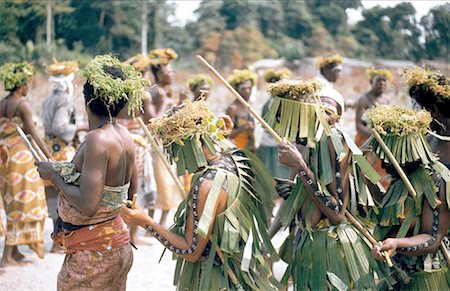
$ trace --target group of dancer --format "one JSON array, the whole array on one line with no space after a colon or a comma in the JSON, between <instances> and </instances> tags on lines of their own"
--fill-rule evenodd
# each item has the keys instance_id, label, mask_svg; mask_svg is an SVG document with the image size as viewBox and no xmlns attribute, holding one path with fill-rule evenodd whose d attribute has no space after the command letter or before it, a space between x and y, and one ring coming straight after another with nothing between
<instances>
[{"instance_id":1,"label":"group of dancer","mask_svg":"<svg viewBox=\"0 0 450 291\"><path fill-rule=\"evenodd\" d=\"M343 129L342 115L346 106L344 98L333 85L339 77L344 59L338 56L318 58L319 77L311 80L295 79L287 69L269 70L265 75L269 99L263 110L265 123L274 130L264 132L260 149L255 147L255 117L246 104L236 100L226 110L226 115L216 116L209 110L207 100L211 93L212 79L202 74L187 81L193 97L175 103L169 88L174 75L169 62L177 57L171 49L160 49L122 62L110 55L95 56L80 73L86 80L83 90L89 126L73 124L73 99L67 97L76 66L70 62L57 64L65 71L56 72L52 78L53 97L46 100L44 119L45 141L40 138L33 121L31 106L25 98L33 69L29 64L5 64L0 69L0 77L9 93L0 103L0 139L2 163L1 193L7 221L5 229L0 229L7 237L2 262L20 260L17 245L27 244L43 257L43 223L48 211L54 220L53 241L67 253L58 278L58 290L124 290L133 259L132 244L140 227L150 233L168 250L176 255L175 284L178 290L282 290L292 285L295 290L355 289L410 290L447 290L450 286L448 252L445 245L449 224L450 183L449 156L450 82L442 74L417 67L404 72L411 98L423 109L418 110L388 106L384 93L391 74L381 68L367 70L372 88L357 102L357 134L355 142ZM253 71L235 70L227 80L244 101L249 100L257 80ZM168 192L162 203L168 205L159 223L154 220L152 209L156 199L146 185L149 171L155 171L157 194ZM36 162L17 130L18 125L30 135L49 160ZM186 193L175 214L175 223L169 229L164 225L171 202L166 198L175 192ZM290 231L279 251L274 248L271 239L281 227ZM282 279L273 276L272 265L280 258L288 264ZM77 131L88 130L84 141L70 149ZM171 171L186 181L184 189L176 189L177 182L169 181ZM153 138L158 144L159 156L149 153ZM141 128L135 116L144 120L145 128ZM149 75L153 75L154 85L150 85ZM150 159L153 170L147 168Z\"/></svg>"}]
</instances>

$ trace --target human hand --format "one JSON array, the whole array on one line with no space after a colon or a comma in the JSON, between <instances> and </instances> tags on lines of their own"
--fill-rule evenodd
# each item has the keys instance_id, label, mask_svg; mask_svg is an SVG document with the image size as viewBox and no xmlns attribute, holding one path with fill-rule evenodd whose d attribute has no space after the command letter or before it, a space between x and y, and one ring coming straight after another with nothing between
<instances>
[{"instance_id":1,"label":"human hand","mask_svg":"<svg viewBox=\"0 0 450 291\"><path fill-rule=\"evenodd\" d=\"M391 257L393 256L397 248L396 240L393 238L389 238L373 246L371 252L372 257L378 260L385 260L385 256L382 253L386 251L390 258Z\"/></svg>"},{"instance_id":2,"label":"human hand","mask_svg":"<svg viewBox=\"0 0 450 291\"><path fill-rule=\"evenodd\" d=\"M275 187L280 197L286 200L292 192L293 187L294 189L295 183L295 182L291 180L286 179L278 178L275 177L276 184Z\"/></svg>"},{"instance_id":3,"label":"human hand","mask_svg":"<svg viewBox=\"0 0 450 291\"><path fill-rule=\"evenodd\" d=\"M121 209L120 211L120 215L126 224L131 227L136 226L140 226L144 227L144 226L149 223L146 222L151 219L139 205L135 205L134 208L130 208L124 205Z\"/></svg>"},{"instance_id":4,"label":"human hand","mask_svg":"<svg viewBox=\"0 0 450 291\"><path fill-rule=\"evenodd\" d=\"M228 136L230 134L234 127L234 124L230 116L225 114L221 115L218 117L222 119L224 123L221 129L224 136Z\"/></svg>"},{"instance_id":5,"label":"human hand","mask_svg":"<svg viewBox=\"0 0 450 291\"><path fill-rule=\"evenodd\" d=\"M37 170L41 178L45 180L51 180L52 175L55 173L56 173L52 165L54 164L51 162L42 162L36 161L35 164L38 167Z\"/></svg>"},{"instance_id":6,"label":"human hand","mask_svg":"<svg viewBox=\"0 0 450 291\"><path fill-rule=\"evenodd\" d=\"M278 157L280 162L285 165L297 171L303 167L301 166L305 164L303 157L297 148L293 143L286 141L288 140L283 140L282 142L278 144L277 149L278 147Z\"/></svg>"}]
</instances>

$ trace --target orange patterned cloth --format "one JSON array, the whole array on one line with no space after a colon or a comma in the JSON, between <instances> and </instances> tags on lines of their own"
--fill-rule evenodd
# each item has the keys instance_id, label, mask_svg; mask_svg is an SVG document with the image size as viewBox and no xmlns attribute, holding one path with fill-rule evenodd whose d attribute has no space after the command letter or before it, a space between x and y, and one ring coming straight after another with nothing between
<instances>
[{"instance_id":1,"label":"orange patterned cloth","mask_svg":"<svg viewBox=\"0 0 450 291\"><path fill-rule=\"evenodd\" d=\"M0 163L0 184L1 193L6 214L6 245L11 246L25 244L29 244L42 258L43 231L45 218L48 216L48 212L45 197L45 191L43 183L38 174L34 159L28 148L17 132L17 126L22 126L21 118L15 117L11 119L2 117L0 120L0 144L2 156Z\"/></svg>"},{"instance_id":2,"label":"orange patterned cloth","mask_svg":"<svg viewBox=\"0 0 450 291\"><path fill-rule=\"evenodd\" d=\"M67 253L69 254L84 250L93 251L100 251L120 248L121 247L129 243L130 239L129 233L120 216L116 216L114 219L101 223L84 227L74 231L69 231L63 230L52 236L53 240L65 248Z\"/></svg>"},{"instance_id":3,"label":"orange patterned cloth","mask_svg":"<svg viewBox=\"0 0 450 291\"><path fill-rule=\"evenodd\" d=\"M128 231L119 215L123 200L127 198L130 183L120 186L104 186L101 194L97 212L94 216L86 216L66 199L63 193L60 193L58 203L58 213L62 221L77 226L85 226L73 231L62 230L54 234L53 239L67 248L67 253L62 267L58 277L57 290L125 290L127 277L132 263L132 252L129 242L130 238ZM73 163L57 163L57 170L66 182L79 179L79 173Z\"/></svg>"},{"instance_id":4,"label":"orange patterned cloth","mask_svg":"<svg viewBox=\"0 0 450 291\"><path fill-rule=\"evenodd\" d=\"M246 149L252 152L255 150L255 147L254 132L243 131L243 132L238 133L232 140L237 147L241 149ZM235 128L237 128L245 125L249 123L254 123L254 121L251 117L249 120L243 118L237 117L235 121Z\"/></svg>"},{"instance_id":5,"label":"orange patterned cloth","mask_svg":"<svg viewBox=\"0 0 450 291\"><path fill-rule=\"evenodd\" d=\"M127 244L121 247L122 248L100 251L90 251L86 250L66 255L61 271L58 275L57 286L57 291L78 290L89 290L93 291L104 290L108 290L121 291L126 289L126 284L128 272L131 268L133 260L133 255L130 244Z\"/></svg>"}]
</instances>

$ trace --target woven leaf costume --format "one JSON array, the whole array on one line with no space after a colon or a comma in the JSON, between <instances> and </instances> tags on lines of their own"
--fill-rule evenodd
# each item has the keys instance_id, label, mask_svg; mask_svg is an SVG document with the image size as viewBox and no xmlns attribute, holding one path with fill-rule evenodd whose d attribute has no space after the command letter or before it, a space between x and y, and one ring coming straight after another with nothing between
<instances>
[{"instance_id":1,"label":"woven leaf costume","mask_svg":"<svg viewBox=\"0 0 450 291\"><path fill-rule=\"evenodd\" d=\"M414 198L410 196L406 185L398 175L394 175L391 184L381 202L378 218L378 224L375 230L374 234L377 239L382 240L388 237L392 237L391 230L395 233L395 237L402 238L418 235L421 231L422 218L425 200L432 210L432 227L430 233L431 238L422 244L407 248L397 248L399 252L417 251L436 242L439 226L439 214L442 210L440 198L441 187L445 187L445 198L448 206L450 199L450 170L440 162L438 158L431 150L425 138L425 134L429 128L431 117L429 113L423 110L419 111L386 106L377 106L370 110L368 115L372 126L380 135L400 165L414 165L412 169L408 171L407 176L416 192L417 196ZM450 288L450 284L445 277L446 268L441 253L437 251L431 254L419 256L410 256L398 253L392 258L402 268L401 275L397 272L399 288L413 290L442 290ZM386 165L392 164L374 137L368 141L375 152Z\"/></svg>"},{"instance_id":2,"label":"woven leaf costume","mask_svg":"<svg viewBox=\"0 0 450 291\"><path fill-rule=\"evenodd\" d=\"M209 111L204 101L187 103L166 116L151 121L149 127L173 160L177 163L178 173L187 171L194 174L188 196L180 205L175 215L175 222L170 231L184 237L188 214L192 213L194 220L194 233L193 242L189 249L178 249L153 230L154 235L170 250L176 254L189 254L196 250L199 235L206 237L214 214L214 207L222 188L227 194L227 206L225 211L216 215L209 241L198 262L190 262L178 256L174 280L177 290L276 290L278 284L270 272L270 268L265 261L269 257L277 260L277 255L270 241L266 227L266 219L271 216L272 200L276 194L272 177L257 158L247 151L237 149L223 137L218 129L219 123ZM207 197L202 215L197 212L197 201L201 185L206 180L213 181ZM202 145L215 154L217 145L223 150L218 159L207 161L203 153ZM232 282L229 276L230 269L239 282ZM179 131L178 137L171 136L171 129Z\"/></svg>"},{"instance_id":3,"label":"woven leaf costume","mask_svg":"<svg viewBox=\"0 0 450 291\"><path fill-rule=\"evenodd\" d=\"M281 81L268 88L270 92L279 101L273 105L266 117L267 122L273 125L279 134L291 141L302 142L308 146L303 154L304 160L316 178L316 182L303 170L299 172L294 189L287 199L280 207L278 217L283 225L290 228L290 234L280 249L280 257L289 264L281 284L286 284L292 275L295 290L320 290L333 289L344 290L349 288L368 289L375 287L373 272L377 273L381 281L385 276L384 266L371 258L369 246L362 234L353 226L345 222L333 226L327 219L321 219L317 225L312 225L311 218L316 207L300 177L304 177L318 199L337 214L343 211L343 204L348 186L348 180L341 166L346 166L355 178L362 172L376 183L379 178L349 137L327 123L317 93L318 88L314 82L290 81ZM366 204L371 202L371 198L358 198L360 192L367 187L364 183L359 183L357 188L353 186L355 209L358 204ZM334 203L327 188L333 182L336 186L337 197ZM345 156L345 145L351 149L352 155ZM285 109L293 105L292 112ZM305 219L301 218L302 211ZM283 114L292 114L284 117Z\"/></svg>"}]
</instances>

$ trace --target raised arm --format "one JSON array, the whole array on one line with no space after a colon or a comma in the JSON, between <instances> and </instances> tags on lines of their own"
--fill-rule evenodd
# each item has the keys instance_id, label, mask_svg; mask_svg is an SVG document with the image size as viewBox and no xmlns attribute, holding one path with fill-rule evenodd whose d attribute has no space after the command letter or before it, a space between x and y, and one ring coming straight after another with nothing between
<instances>
[{"instance_id":1,"label":"raised arm","mask_svg":"<svg viewBox=\"0 0 450 291\"><path fill-rule=\"evenodd\" d=\"M198 261L208 243L213 227L215 216L226 208L226 201L227 193L222 189L216 202L208 231L206 237L197 234L198 219L202 216L208 194L213 183L209 180L206 180L200 185L198 198L191 199L191 211L188 213L185 232L184 236L180 236L166 229L157 223L144 212L142 208L132 209L123 207L121 211L121 215L125 222L130 226L139 225L144 228L152 231L157 239L167 248L171 251L189 261L193 262ZM195 205L198 210L198 215L194 215Z\"/></svg>"},{"instance_id":2,"label":"raised arm","mask_svg":"<svg viewBox=\"0 0 450 291\"><path fill-rule=\"evenodd\" d=\"M317 180L313 173L309 168L298 150L292 143L282 143L278 146L280 158L280 162L294 169L297 173L308 193L308 196L325 216L329 219L332 224L337 224L341 222L345 215L346 204L348 199L347 195L345 195L340 182L342 173L336 176L336 171L338 163L335 155L334 150L330 149L333 173L333 177L337 177L334 182L327 186L327 189L332 196L327 196L319 189Z\"/></svg>"},{"instance_id":3,"label":"raised arm","mask_svg":"<svg viewBox=\"0 0 450 291\"><path fill-rule=\"evenodd\" d=\"M27 100L24 100L19 106L18 110L19 116L23 122L23 128L26 133L30 134L47 157L50 158L53 156L47 148L44 142L40 137L34 123L33 116L30 106L30 105Z\"/></svg>"}]
</instances>

